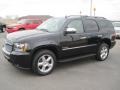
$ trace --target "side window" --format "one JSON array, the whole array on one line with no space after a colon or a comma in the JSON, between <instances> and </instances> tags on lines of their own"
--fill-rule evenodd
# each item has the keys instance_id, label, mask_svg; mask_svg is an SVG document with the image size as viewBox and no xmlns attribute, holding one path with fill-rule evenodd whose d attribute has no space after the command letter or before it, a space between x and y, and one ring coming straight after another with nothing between
<instances>
[{"instance_id":1,"label":"side window","mask_svg":"<svg viewBox=\"0 0 120 90\"><path fill-rule=\"evenodd\" d=\"M101 31L107 31L114 30L114 28L111 22L107 20L99 20L98 23Z\"/></svg>"},{"instance_id":2,"label":"side window","mask_svg":"<svg viewBox=\"0 0 120 90\"><path fill-rule=\"evenodd\" d=\"M77 31L77 33L83 33L83 25L81 20L74 20L70 22L67 27L70 28L75 28Z\"/></svg>"},{"instance_id":3,"label":"side window","mask_svg":"<svg viewBox=\"0 0 120 90\"><path fill-rule=\"evenodd\" d=\"M97 23L93 20L84 20L83 24L84 22L84 26L85 32L89 33L94 32L98 32L98 28Z\"/></svg>"},{"instance_id":4,"label":"side window","mask_svg":"<svg viewBox=\"0 0 120 90\"><path fill-rule=\"evenodd\" d=\"M38 20L34 20L33 23L35 24L39 24L39 21Z\"/></svg>"}]
</instances>

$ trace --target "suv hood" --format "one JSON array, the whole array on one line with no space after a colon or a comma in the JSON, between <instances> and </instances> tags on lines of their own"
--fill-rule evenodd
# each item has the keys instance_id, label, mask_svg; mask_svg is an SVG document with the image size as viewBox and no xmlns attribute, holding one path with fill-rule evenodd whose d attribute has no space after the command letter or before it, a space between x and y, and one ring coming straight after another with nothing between
<instances>
[{"instance_id":1,"label":"suv hood","mask_svg":"<svg viewBox=\"0 0 120 90\"><path fill-rule=\"evenodd\" d=\"M7 35L7 39L11 41L12 42L19 42L20 39L23 39L28 38L32 36L32 37L40 35L40 36L44 34L48 34L48 32L46 32L38 30L27 30L23 31L20 31L11 33Z\"/></svg>"}]
</instances>

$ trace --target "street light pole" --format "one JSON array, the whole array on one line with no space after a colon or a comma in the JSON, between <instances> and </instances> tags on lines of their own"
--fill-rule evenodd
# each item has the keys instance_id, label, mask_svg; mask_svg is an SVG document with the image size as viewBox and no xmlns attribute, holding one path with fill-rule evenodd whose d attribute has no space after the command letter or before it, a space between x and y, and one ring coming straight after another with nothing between
<instances>
[{"instance_id":1,"label":"street light pole","mask_svg":"<svg viewBox=\"0 0 120 90\"><path fill-rule=\"evenodd\" d=\"M94 1L91 0L90 3L90 16L92 16L92 2Z\"/></svg>"}]
</instances>

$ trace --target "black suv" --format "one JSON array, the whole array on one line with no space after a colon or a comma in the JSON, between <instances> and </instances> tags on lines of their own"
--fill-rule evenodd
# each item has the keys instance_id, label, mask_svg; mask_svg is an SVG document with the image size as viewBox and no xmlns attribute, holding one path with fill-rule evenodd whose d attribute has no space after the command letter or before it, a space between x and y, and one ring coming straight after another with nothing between
<instances>
[{"instance_id":1,"label":"black suv","mask_svg":"<svg viewBox=\"0 0 120 90\"><path fill-rule=\"evenodd\" d=\"M109 53L109 49L111 49L115 44L115 33L114 28L111 22L104 18L100 17L80 16L66 16L68 17L56 18L52 18L46 21L42 24L36 28L36 30L23 31L12 33L7 35L3 49L3 53L6 59L15 65L15 66L25 68L32 68L33 71L41 75L46 75L50 73L53 69L54 68L56 63L59 62L65 62L75 60L86 57L91 56L95 56L97 60L103 61L107 59Z\"/></svg>"}]
</instances>

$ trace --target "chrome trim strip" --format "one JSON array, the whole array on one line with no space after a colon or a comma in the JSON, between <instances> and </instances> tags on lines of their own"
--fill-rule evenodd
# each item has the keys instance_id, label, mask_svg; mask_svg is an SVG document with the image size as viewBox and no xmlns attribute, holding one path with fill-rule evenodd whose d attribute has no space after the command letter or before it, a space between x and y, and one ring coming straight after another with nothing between
<instances>
[{"instance_id":1,"label":"chrome trim strip","mask_svg":"<svg viewBox=\"0 0 120 90\"><path fill-rule=\"evenodd\" d=\"M88 37L82 37L79 39L86 39Z\"/></svg>"},{"instance_id":2,"label":"chrome trim strip","mask_svg":"<svg viewBox=\"0 0 120 90\"><path fill-rule=\"evenodd\" d=\"M92 46L96 46L98 44L92 44L90 45L80 46L76 47L66 48L67 47L61 49L64 50L62 51L73 49L82 48Z\"/></svg>"}]
</instances>

